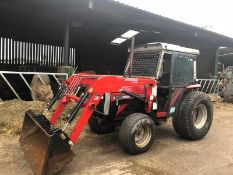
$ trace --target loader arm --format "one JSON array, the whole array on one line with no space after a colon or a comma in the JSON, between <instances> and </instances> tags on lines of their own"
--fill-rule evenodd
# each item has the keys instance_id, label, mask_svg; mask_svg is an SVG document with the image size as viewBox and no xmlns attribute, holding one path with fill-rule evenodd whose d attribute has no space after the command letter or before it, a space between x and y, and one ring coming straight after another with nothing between
<instances>
[{"instance_id":1,"label":"loader arm","mask_svg":"<svg viewBox=\"0 0 233 175\"><path fill-rule=\"evenodd\" d=\"M151 97L153 87L156 85L156 81L152 79L146 78L125 78L121 76L95 76L97 75L92 76L84 74L78 74L73 76L65 82L69 87L65 96L62 97L56 110L50 121L54 125L64 109L64 108L71 100L75 100L78 103L80 99L79 97L73 95L76 87L83 85L87 87L84 93L86 92L88 93L88 97L84 103L83 101L82 108L83 108L78 120L70 135L70 139L73 143L77 143L79 137L84 127L94 111L96 107L99 103L102 97L106 93L118 93L126 90L132 93L139 94L145 94L145 103L147 103L147 111L150 112L151 107L153 100ZM76 116L79 110L77 110L72 117ZM147 87L145 92L145 86Z\"/></svg>"},{"instance_id":2,"label":"loader arm","mask_svg":"<svg viewBox=\"0 0 233 175\"><path fill-rule=\"evenodd\" d=\"M155 88L157 85L157 81L151 78L125 78L121 76L94 75L82 74L74 74L64 82L64 88L65 92L60 91L50 103L45 111L52 109L52 105L59 99L59 103L50 120L47 119L44 114L35 114L32 110L26 111L20 139L20 144L26 158L29 162L32 169L35 175L51 175L57 173L73 159L74 155L70 148L73 144L78 142L78 139L84 127L93 113L105 93L127 94L144 102L148 113L151 111L151 107L156 96L154 92ZM58 120L65 108L71 101L75 101L75 105L69 115L67 116L67 120L63 128L57 128L55 127ZM79 111L81 111L77 122L69 135L65 132L66 128L73 122L78 115Z\"/></svg>"}]
</instances>

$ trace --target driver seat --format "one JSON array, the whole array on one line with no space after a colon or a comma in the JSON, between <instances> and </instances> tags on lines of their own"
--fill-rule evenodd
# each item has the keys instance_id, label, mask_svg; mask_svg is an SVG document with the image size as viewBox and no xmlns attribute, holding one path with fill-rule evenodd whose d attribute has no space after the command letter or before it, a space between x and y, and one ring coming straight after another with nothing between
<instances>
[{"instance_id":1,"label":"driver seat","mask_svg":"<svg viewBox=\"0 0 233 175\"><path fill-rule=\"evenodd\" d=\"M160 79L159 80L159 84L157 85L164 87L168 86L167 87L170 85L170 73L164 73Z\"/></svg>"}]
</instances>

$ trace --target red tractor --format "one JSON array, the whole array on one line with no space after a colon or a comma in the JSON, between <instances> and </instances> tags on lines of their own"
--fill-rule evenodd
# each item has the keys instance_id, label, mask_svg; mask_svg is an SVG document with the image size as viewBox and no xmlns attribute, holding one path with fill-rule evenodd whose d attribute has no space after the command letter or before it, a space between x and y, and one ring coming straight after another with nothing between
<instances>
[{"instance_id":1,"label":"red tractor","mask_svg":"<svg viewBox=\"0 0 233 175\"><path fill-rule=\"evenodd\" d=\"M115 128L119 128L119 140L123 148L130 154L139 154L148 150L154 142L155 130L155 125L161 123L171 117L174 129L181 137L191 140L198 140L204 137L209 131L213 117L213 108L210 98L205 94L196 90L200 86L196 81L196 57L199 53L198 50L186 48L174 45L162 43L152 43L136 47L131 53L127 63L123 76L101 75L96 75L84 73L74 74L64 82L56 96L49 103L48 108L45 112L51 109L55 101L59 100L59 104L49 121L44 114L36 114L30 110L26 112L20 140L21 146L35 174L53 174L61 170L67 163L71 161L74 155L70 148L76 143L85 125L89 123L90 129L94 132L100 134L111 133ZM63 128L56 128L55 125L58 119L65 108L71 101L75 101L75 105L67 118ZM74 120L76 122L72 131L69 135L65 131Z\"/></svg>"}]
</instances>

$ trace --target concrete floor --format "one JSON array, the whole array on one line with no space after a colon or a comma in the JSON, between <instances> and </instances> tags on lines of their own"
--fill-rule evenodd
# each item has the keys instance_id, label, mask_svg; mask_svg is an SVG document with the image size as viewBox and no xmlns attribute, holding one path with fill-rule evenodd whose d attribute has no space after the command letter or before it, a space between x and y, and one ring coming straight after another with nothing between
<instances>
[{"instance_id":1,"label":"concrete floor","mask_svg":"<svg viewBox=\"0 0 233 175\"><path fill-rule=\"evenodd\" d=\"M215 104L214 120L211 130L205 138L199 141L186 141L177 136L172 127L171 122L157 127L156 132L155 142L149 151L143 154L135 156L129 155L123 151L118 143L118 137L117 132L108 135L100 136L94 135L74 146L73 149L76 154L75 158L59 175L65 175L69 174L74 175L92 175L96 174L103 175L130 175L132 174L175 175L183 174L188 175L233 175L233 128L233 105L229 104ZM17 136L8 138L5 136L0 136L0 174L8 175L9 174L17 174L21 175L26 174L32 174L29 166L25 160L21 151L20 150Z\"/></svg>"}]
</instances>

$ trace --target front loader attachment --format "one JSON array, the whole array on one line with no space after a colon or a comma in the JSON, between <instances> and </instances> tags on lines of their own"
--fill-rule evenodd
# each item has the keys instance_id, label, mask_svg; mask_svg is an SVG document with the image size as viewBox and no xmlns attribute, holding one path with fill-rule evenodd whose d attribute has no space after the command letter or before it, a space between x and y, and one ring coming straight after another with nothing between
<instances>
[{"instance_id":1,"label":"front loader attachment","mask_svg":"<svg viewBox=\"0 0 233 175\"><path fill-rule=\"evenodd\" d=\"M73 159L74 155L70 148L69 142L69 138L64 132L59 129L53 129L49 121L45 116L41 115L37 115L32 111L30 110L25 113L25 116L21 134L20 137L20 144L25 156L29 163L35 175L51 175L56 173L60 171L67 164Z\"/></svg>"}]
</instances>

